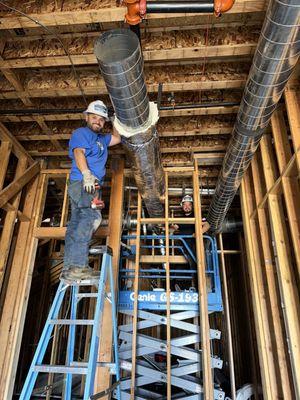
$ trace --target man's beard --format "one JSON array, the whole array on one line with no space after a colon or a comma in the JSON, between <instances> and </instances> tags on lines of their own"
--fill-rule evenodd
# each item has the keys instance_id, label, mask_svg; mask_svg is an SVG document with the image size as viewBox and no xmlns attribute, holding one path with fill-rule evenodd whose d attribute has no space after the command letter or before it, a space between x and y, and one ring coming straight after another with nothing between
<instances>
[{"instance_id":1,"label":"man's beard","mask_svg":"<svg viewBox=\"0 0 300 400\"><path fill-rule=\"evenodd\" d=\"M97 129L96 130L93 128L93 124L92 124L88 122L87 121L87 125L93 132L98 133L101 131L102 127L99 125L97 125Z\"/></svg>"}]
</instances>

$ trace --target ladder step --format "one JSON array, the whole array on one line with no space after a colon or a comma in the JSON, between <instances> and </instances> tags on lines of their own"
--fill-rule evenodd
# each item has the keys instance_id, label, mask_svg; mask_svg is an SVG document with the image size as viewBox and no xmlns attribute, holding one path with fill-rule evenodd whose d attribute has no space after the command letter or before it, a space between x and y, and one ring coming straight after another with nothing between
<instances>
[{"instance_id":1,"label":"ladder step","mask_svg":"<svg viewBox=\"0 0 300 400\"><path fill-rule=\"evenodd\" d=\"M74 366L54 365L38 365L33 367L34 372L51 373L57 373L72 374L85 375L87 374L88 368L86 367Z\"/></svg>"},{"instance_id":2,"label":"ladder step","mask_svg":"<svg viewBox=\"0 0 300 400\"><path fill-rule=\"evenodd\" d=\"M84 286L98 286L99 284L99 279L98 277L96 278L87 279L77 280L72 280L72 282L71 282L67 280L62 279L62 283L63 281L66 285L67 286L79 286L77 287Z\"/></svg>"},{"instance_id":3,"label":"ladder step","mask_svg":"<svg viewBox=\"0 0 300 400\"><path fill-rule=\"evenodd\" d=\"M97 298L98 294L99 293L79 293L75 296L79 299L84 298Z\"/></svg>"},{"instance_id":4,"label":"ladder step","mask_svg":"<svg viewBox=\"0 0 300 400\"><path fill-rule=\"evenodd\" d=\"M106 254L104 253L106 253L112 256L112 248L108 246L102 245L97 245L99 246L94 246L89 249L89 253L92 255Z\"/></svg>"},{"instance_id":5,"label":"ladder step","mask_svg":"<svg viewBox=\"0 0 300 400\"><path fill-rule=\"evenodd\" d=\"M94 320L86 319L53 319L49 321L49 324L54 325L92 325L94 324Z\"/></svg>"}]
</instances>

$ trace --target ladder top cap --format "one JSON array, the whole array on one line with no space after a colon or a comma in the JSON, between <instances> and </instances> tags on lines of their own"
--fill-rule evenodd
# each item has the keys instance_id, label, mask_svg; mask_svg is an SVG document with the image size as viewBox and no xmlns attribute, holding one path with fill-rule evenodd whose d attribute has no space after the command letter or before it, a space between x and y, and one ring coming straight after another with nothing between
<instances>
[{"instance_id":1,"label":"ladder top cap","mask_svg":"<svg viewBox=\"0 0 300 400\"><path fill-rule=\"evenodd\" d=\"M104 254L106 253L111 256L113 255L113 252L111 247L103 245L97 245L99 246L94 246L90 248L89 253L93 255Z\"/></svg>"}]
</instances>

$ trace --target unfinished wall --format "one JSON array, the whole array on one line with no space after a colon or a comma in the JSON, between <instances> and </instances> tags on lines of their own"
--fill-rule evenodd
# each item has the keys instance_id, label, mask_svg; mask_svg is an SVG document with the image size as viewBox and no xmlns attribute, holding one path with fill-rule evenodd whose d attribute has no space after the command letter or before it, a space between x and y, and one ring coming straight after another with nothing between
<instances>
[{"instance_id":1,"label":"unfinished wall","mask_svg":"<svg viewBox=\"0 0 300 400\"><path fill-rule=\"evenodd\" d=\"M299 140L300 118L299 100L296 88L288 87L285 92L285 103L274 114L271 121L272 133L264 136L241 186L241 199L252 301L254 310L255 325L257 337L264 398L269 399L280 398L295 399L300 397L300 343L299 338L300 326L299 303L300 251L300 192L299 188L300 154Z\"/></svg>"}]
</instances>

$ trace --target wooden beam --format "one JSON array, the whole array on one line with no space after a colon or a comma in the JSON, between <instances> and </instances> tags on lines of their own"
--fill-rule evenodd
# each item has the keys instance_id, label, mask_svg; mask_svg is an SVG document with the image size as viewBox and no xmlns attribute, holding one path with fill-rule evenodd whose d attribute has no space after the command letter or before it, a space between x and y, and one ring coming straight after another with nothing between
<instances>
[{"instance_id":1,"label":"wooden beam","mask_svg":"<svg viewBox=\"0 0 300 400\"><path fill-rule=\"evenodd\" d=\"M204 153L195 153L193 154L193 158L197 160L199 166L216 165L221 165L223 161L225 153L208 153L202 152Z\"/></svg>"},{"instance_id":2,"label":"wooden beam","mask_svg":"<svg viewBox=\"0 0 300 400\"><path fill-rule=\"evenodd\" d=\"M181 116L202 115L218 115L233 114L237 113L239 106L221 106L205 107L195 108L192 107L184 109L160 110L160 117L176 117ZM42 118L46 121L61 121L68 120L76 121L83 120L83 113L80 112L76 113L56 114L54 109L52 114L42 114ZM22 116L12 115L2 116L0 116L0 121L5 122L30 122L35 121L35 115L26 115Z\"/></svg>"},{"instance_id":3,"label":"wooden beam","mask_svg":"<svg viewBox=\"0 0 300 400\"><path fill-rule=\"evenodd\" d=\"M32 106L33 104L32 103L26 94L24 94L24 88L19 78L13 70L4 68L0 68L1 71L4 76L10 83L14 88L16 90L17 98L20 98L23 103L27 106ZM2 54L5 47L5 41L3 40L0 45L1 48L0 53L0 61L4 61Z\"/></svg>"},{"instance_id":4,"label":"wooden beam","mask_svg":"<svg viewBox=\"0 0 300 400\"><path fill-rule=\"evenodd\" d=\"M65 26L112 22L123 22L126 11L126 7L123 6L119 7L106 7L95 9L84 10L64 11L56 11L49 13L30 14L31 18L39 20L43 24L50 27L53 26ZM266 7L265 1L261 0L236 0L234 6L228 13L248 13L264 11ZM30 19L20 16L10 16L8 17L2 17L1 22L0 29L32 28L36 28L36 24ZM199 16L196 14L191 14L183 13L181 14L155 14L147 15L147 20L159 19L182 18L182 22L189 16Z\"/></svg>"},{"instance_id":5,"label":"wooden beam","mask_svg":"<svg viewBox=\"0 0 300 400\"><path fill-rule=\"evenodd\" d=\"M8 68L0 68L1 72L10 83L15 88L17 97L20 98L24 105L29 106L34 106L32 102L29 98L26 92L24 92L24 88L19 79L13 70ZM2 56L1 58L0 56L0 61L3 60Z\"/></svg>"},{"instance_id":6,"label":"wooden beam","mask_svg":"<svg viewBox=\"0 0 300 400\"><path fill-rule=\"evenodd\" d=\"M16 179L4 189L0 192L0 208L4 205L15 195L29 182L39 173L40 169L40 162L36 162L30 166L20 177Z\"/></svg>"},{"instance_id":7,"label":"wooden beam","mask_svg":"<svg viewBox=\"0 0 300 400\"><path fill-rule=\"evenodd\" d=\"M3 141L7 141L11 143L12 145L12 150L17 157L19 157L24 154L27 158L30 164L33 163L33 160L29 154L24 148L18 141L8 130L0 121L0 140Z\"/></svg>"},{"instance_id":8,"label":"wooden beam","mask_svg":"<svg viewBox=\"0 0 300 400\"><path fill-rule=\"evenodd\" d=\"M162 50L147 50L143 51L143 55L145 63L152 62L164 62L182 60L206 60L207 63L211 60L215 61L216 58L220 60L229 57L233 57L237 58L243 56L251 56L254 54L257 44L253 43L249 44L245 43L246 44L237 44L213 46L204 46L181 48L177 48ZM12 68L16 69L33 68L42 68L55 67L72 66L69 57L64 55L65 56L39 57L34 57L9 59L0 61L0 68ZM75 66L84 65L98 65L97 59L93 53L87 54L78 54L72 55L72 60Z\"/></svg>"},{"instance_id":9,"label":"wooden beam","mask_svg":"<svg viewBox=\"0 0 300 400\"><path fill-rule=\"evenodd\" d=\"M124 191L124 159L114 159L112 165L113 171L111 185L109 217L109 232L108 245L113 249L113 269L115 290L118 291L118 273L119 269L120 247L122 228L123 193ZM100 346L98 357L98 361L111 362L112 346L112 324L105 323L102 328ZM98 392L110 388L111 376L109 368L97 368L95 383L95 391ZM105 302L103 313L103 321L111 321L111 305L107 302ZM102 399L106 400L107 396Z\"/></svg>"},{"instance_id":10,"label":"wooden beam","mask_svg":"<svg viewBox=\"0 0 300 400\"><path fill-rule=\"evenodd\" d=\"M167 92L171 91L176 92L186 91L207 90L243 89L247 79L241 79L223 80L221 74L219 79L212 81L208 80L206 81L184 82L180 83L174 82L168 82L163 84L163 91ZM15 99L21 96L25 97L26 96L33 98L42 98L47 97L51 98L64 97L73 97L82 96L82 93L80 89L76 87L70 88L60 88L33 89L27 89L22 92L20 91L4 91L0 93L0 99ZM107 94L107 89L103 81L103 83L96 86L87 86L83 87L83 91L86 96L97 96L100 94L98 93ZM157 93L158 91L159 83L146 84L148 93Z\"/></svg>"},{"instance_id":11,"label":"wooden beam","mask_svg":"<svg viewBox=\"0 0 300 400\"><path fill-rule=\"evenodd\" d=\"M59 239L63 240L65 238L66 228L67 227L35 227L33 233L34 237L35 237L39 239ZM109 228L105 227L100 227L94 235L95 238L102 237L100 238L107 237L109 234Z\"/></svg>"},{"instance_id":12,"label":"wooden beam","mask_svg":"<svg viewBox=\"0 0 300 400\"><path fill-rule=\"evenodd\" d=\"M187 130L183 128L182 130L164 130L158 126L158 133L160 138L169 137L177 137L182 138L180 137L197 136L205 136L210 135L208 136L228 135L232 133L233 127L225 128L215 127L204 127L197 129L191 129ZM65 134L51 134L51 136L46 134L36 134L33 132L28 135L16 135L15 138L21 142L24 141L47 141L51 139L56 140L69 140L71 136L71 133Z\"/></svg>"},{"instance_id":13,"label":"wooden beam","mask_svg":"<svg viewBox=\"0 0 300 400\"><path fill-rule=\"evenodd\" d=\"M200 153L200 152L208 154L212 151L225 151L227 147L225 144L216 145L213 141L211 146L206 145L194 147L175 147L171 148L165 147L161 147L160 150L162 154L179 153L191 153L195 152ZM35 157L46 157L67 156L69 154L67 150L59 151L54 150L52 151L39 151L33 150L35 151L29 151L29 154ZM117 150L110 150L110 155L123 155L124 153L121 147ZM208 163L202 165L209 165ZM219 162L221 160L218 160L218 164Z\"/></svg>"},{"instance_id":14,"label":"wooden beam","mask_svg":"<svg viewBox=\"0 0 300 400\"><path fill-rule=\"evenodd\" d=\"M57 139L54 139L52 133L50 129L46 123L43 117L39 116L36 116L34 119L44 132L48 134L46 135L55 148L55 149L59 151L64 149Z\"/></svg>"}]
</instances>

